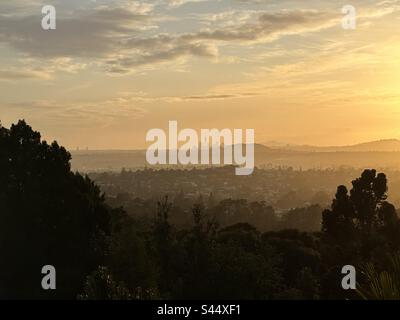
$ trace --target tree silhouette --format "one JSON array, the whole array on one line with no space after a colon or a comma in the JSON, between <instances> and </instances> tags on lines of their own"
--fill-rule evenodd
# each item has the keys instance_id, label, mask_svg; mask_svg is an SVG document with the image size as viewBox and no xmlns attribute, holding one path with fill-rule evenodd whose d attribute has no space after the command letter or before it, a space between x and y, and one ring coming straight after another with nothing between
<instances>
[{"instance_id":1,"label":"tree silhouette","mask_svg":"<svg viewBox=\"0 0 400 320\"><path fill-rule=\"evenodd\" d=\"M0 251L2 255L0 266L0 298L74 298L80 290L86 275L96 268L103 257L107 238L110 233L110 221L111 211L106 205L98 187L87 177L71 172L70 161L71 155L54 141L50 146L46 141L41 141L40 133L35 131L24 121L20 121L9 129L0 127ZM41 270L44 265L54 265L57 273L57 291L44 291L41 286Z\"/></svg>"},{"instance_id":2,"label":"tree silhouette","mask_svg":"<svg viewBox=\"0 0 400 320\"><path fill-rule=\"evenodd\" d=\"M352 182L352 188L349 193L345 186L339 186L331 207L323 212L322 228L324 241L321 250L326 271L322 281L325 297L346 297L345 291L340 286L341 268L348 264L360 267L366 263L381 265L386 264L390 255L398 249L400 244L399 229L399 221L394 206L387 201L387 177L382 173L377 174L375 169L363 171L362 176Z\"/></svg>"},{"instance_id":3,"label":"tree silhouette","mask_svg":"<svg viewBox=\"0 0 400 320\"><path fill-rule=\"evenodd\" d=\"M381 173L377 174L375 169L371 169L363 172L360 178L352 181L353 188L350 190L350 194L345 186L339 186L331 207L323 212L323 231L327 236L335 238L338 242L353 240L358 240L362 237L369 236L377 232L387 231L398 225L398 220L394 206L386 201L387 197L387 180L385 174Z\"/></svg>"}]
</instances>

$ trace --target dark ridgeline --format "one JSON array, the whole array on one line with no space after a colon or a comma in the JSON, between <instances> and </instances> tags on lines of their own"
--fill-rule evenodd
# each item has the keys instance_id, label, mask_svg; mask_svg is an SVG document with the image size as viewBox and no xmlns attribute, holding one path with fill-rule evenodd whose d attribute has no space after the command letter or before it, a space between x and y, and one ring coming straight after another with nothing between
<instances>
[{"instance_id":1,"label":"dark ridgeline","mask_svg":"<svg viewBox=\"0 0 400 320\"><path fill-rule=\"evenodd\" d=\"M400 299L399 220L395 208L387 199L387 180L385 175L374 170L365 170L359 178L353 181L350 191L344 186L339 186L330 209L326 209L328 193L317 185L310 189L305 198L300 196L302 189L281 194L272 191L268 196L273 200L268 204L262 196L263 188L255 188L249 199L238 199L244 188L231 189L232 185L226 178L218 178L218 171L225 168L187 171L177 170L123 172L119 174L99 173L92 176L109 195L105 197L97 186L86 176L71 172L69 153L55 142L49 145L22 120L8 129L0 126L0 248L2 255L0 262L0 299L39 299L46 298L69 299L317 299L323 298L336 299ZM346 291L341 288L341 267L351 264L358 269L359 291ZM41 288L41 267L49 264L55 266L57 271L57 291L46 291ZM305 176L289 170L288 176L278 171L279 178L272 180L276 190L289 183L287 179L307 184ZM253 177L242 178L240 184L251 186L259 184L266 185L273 175L256 171ZM232 196L224 198L212 192L203 195L196 191L203 180ZM168 197L164 197L166 190L156 184L177 181L181 188ZM150 184L142 184L145 179L153 179Z\"/></svg>"}]
</instances>

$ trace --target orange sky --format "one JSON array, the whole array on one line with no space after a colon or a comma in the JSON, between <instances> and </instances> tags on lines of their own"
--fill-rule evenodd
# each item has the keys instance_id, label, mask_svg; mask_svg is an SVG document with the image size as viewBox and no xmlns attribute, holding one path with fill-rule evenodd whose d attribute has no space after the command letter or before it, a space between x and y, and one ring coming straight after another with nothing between
<instances>
[{"instance_id":1,"label":"orange sky","mask_svg":"<svg viewBox=\"0 0 400 320\"><path fill-rule=\"evenodd\" d=\"M150 128L167 128L169 120L177 120L181 128L255 128L256 141L263 143L271 140L297 144L340 145L387 138L400 138L400 44L399 19L400 1L351 1L357 11L357 30L344 30L341 25L343 1L300 1L234 0L196 0L121 1L111 0L84 1L38 0L0 1L0 119L5 126L23 117L49 140L56 139L68 148L113 149L142 148L146 146L145 135ZM57 30L47 31L41 29L41 6L52 3L57 10Z\"/></svg>"}]
</instances>

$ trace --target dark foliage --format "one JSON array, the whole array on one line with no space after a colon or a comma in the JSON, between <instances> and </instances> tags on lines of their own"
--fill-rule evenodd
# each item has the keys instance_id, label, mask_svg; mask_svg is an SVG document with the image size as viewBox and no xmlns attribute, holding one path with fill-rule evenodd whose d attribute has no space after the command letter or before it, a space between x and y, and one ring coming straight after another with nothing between
<instances>
[{"instance_id":1,"label":"dark foliage","mask_svg":"<svg viewBox=\"0 0 400 320\"><path fill-rule=\"evenodd\" d=\"M350 192L345 186L339 186L330 209L323 210L319 205L311 205L301 208L291 208L279 213L264 201L248 201L244 199L214 199L211 193L205 201L200 194L195 202L186 202L182 193L172 199L165 197L155 203L150 200L121 194L107 201L116 207L124 205L128 209L111 209L99 189L89 178L71 171L69 153L55 142L49 145L23 121L8 129L0 126L0 253L0 299L37 299L47 298L62 299L325 299L360 298L356 291L344 291L341 287L341 267L350 264L361 270L374 270L364 277L361 273L357 279L368 297L374 297L369 281L375 275L385 270L391 256L400 250L399 219L394 206L387 201L387 180L385 175L374 170L365 170L359 178L353 181ZM55 265L57 272L57 289L46 291L41 288L41 268L45 265ZM381 283L380 296L396 296ZM386 279L397 279L392 267ZM317 194L315 198L325 198L325 194ZM131 179L130 175L125 172L123 177Z\"/></svg>"},{"instance_id":2,"label":"dark foliage","mask_svg":"<svg viewBox=\"0 0 400 320\"><path fill-rule=\"evenodd\" d=\"M74 298L81 288L86 275L97 266L103 257L106 240L110 233L110 210L105 203L98 187L86 177L70 172L70 154L55 142L50 145L41 140L40 134L34 131L23 120L16 125L12 125L10 129L0 127L0 251L2 255L0 262L0 298ZM41 288L41 270L44 265L52 265L56 266L58 287L56 291L49 294Z\"/></svg>"}]
</instances>

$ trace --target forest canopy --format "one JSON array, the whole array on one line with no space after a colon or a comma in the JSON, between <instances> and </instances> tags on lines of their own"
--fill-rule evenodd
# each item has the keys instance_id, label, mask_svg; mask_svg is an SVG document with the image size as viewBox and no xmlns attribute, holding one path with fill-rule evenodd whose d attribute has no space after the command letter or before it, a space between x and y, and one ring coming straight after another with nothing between
<instances>
[{"instance_id":1,"label":"forest canopy","mask_svg":"<svg viewBox=\"0 0 400 320\"><path fill-rule=\"evenodd\" d=\"M69 152L55 142L49 144L23 120L8 128L0 127L0 249L2 256L0 263L0 299L45 299L269 299L398 299L400 286L397 254L400 244L400 223L394 205L387 200L387 177L373 169L364 170L352 183L350 190L343 185L339 186L330 207L326 209L316 205L305 208L292 208L284 215L277 218L272 208L261 202L230 199L214 202L199 198L191 207L190 212L182 211L177 215L177 204L167 196L159 198L152 206L142 201L143 216L130 214L114 199L112 207L98 186L87 176L71 171ZM54 265L57 271L57 290L43 290L40 284L42 279L41 268L45 265ZM354 265L357 270L358 290L343 290L341 269L345 265ZM178 225L170 218L180 216L191 223ZM237 212L237 217L246 217L246 221L231 218L231 212Z\"/></svg>"}]
</instances>

